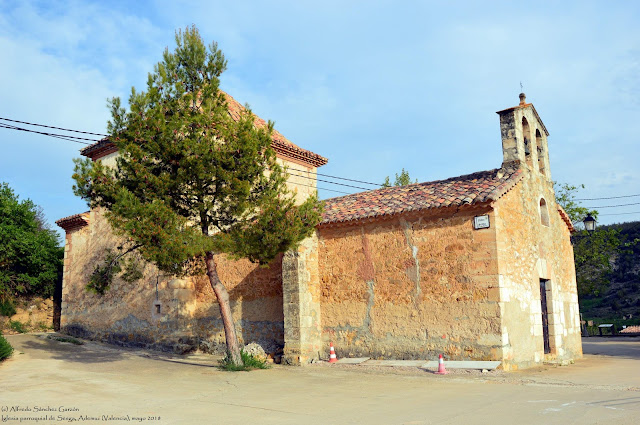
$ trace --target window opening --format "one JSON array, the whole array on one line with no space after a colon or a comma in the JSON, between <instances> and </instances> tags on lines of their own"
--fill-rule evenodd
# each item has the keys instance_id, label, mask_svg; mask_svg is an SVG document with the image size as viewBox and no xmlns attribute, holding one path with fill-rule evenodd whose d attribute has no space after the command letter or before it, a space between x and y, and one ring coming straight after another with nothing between
<instances>
[{"instance_id":1,"label":"window opening","mask_svg":"<svg viewBox=\"0 0 640 425\"><path fill-rule=\"evenodd\" d=\"M527 120L524 116L522 119L522 128L524 143L524 150L526 163L530 167L532 166L531 145L531 134L529 125Z\"/></svg>"},{"instance_id":2,"label":"window opening","mask_svg":"<svg viewBox=\"0 0 640 425\"><path fill-rule=\"evenodd\" d=\"M539 206L540 208L540 214L541 224L548 227L550 225L549 216L548 210L546 202L543 197L542 199L541 197Z\"/></svg>"},{"instance_id":3,"label":"window opening","mask_svg":"<svg viewBox=\"0 0 640 425\"><path fill-rule=\"evenodd\" d=\"M538 158L538 166L539 172L544 174L545 170L545 153L543 147L543 143L542 136L539 130L540 129L536 129L536 142Z\"/></svg>"}]
</instances>

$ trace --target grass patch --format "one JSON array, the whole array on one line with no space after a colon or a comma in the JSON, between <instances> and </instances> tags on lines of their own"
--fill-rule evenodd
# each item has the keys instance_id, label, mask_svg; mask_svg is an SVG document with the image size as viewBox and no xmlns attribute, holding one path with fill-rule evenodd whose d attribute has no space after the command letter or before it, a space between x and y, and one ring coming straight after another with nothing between
<instances>
[{"instance_id":1,"label":"grass patch","mask_svg":"<svg viewBox=\"0 0 640 425\"><path fill-rule=\"evenodd\" d=\"M0 336L0 361L2 361L9 357L10 357L13 352L13 348L5 338L1 335Z\"/></svg>"},{"instance_id":2,"label":"grass patch","mask_svg":"<svg viewBox=\"0 0 640 425\"><path fill-rule=\"evenodd\" d=\"M20 333L26 333L27 331L25 324L22 323L18 321L11 321L10 319L9 323L9 327L14 331Z\"/></svg>"},{"instance_id":3,"label":"grass patch","mask_svg":"<svg viewBox=\"0 0 640 425\"><path fill-rule=\"evenodd\" d=\"M12 300L10 299L3 299L5 300L0 300L0 315L4 316L9 317L13 316L16 312L15 306Z\"/></svg>"},{"instance_id":4,"label":"grass patch","mask_svg":"<svg viewBox=\"0 0 640 425\"><path fill-rule=\"evenodd\" d=\"M52 329L52 326L43 321L41 321L36 325L38 329L44 332L48 331Z\"/></svg>"},{"instance_id":5,"label":"grass patch","mask_svg":"<svg viewBox=\"0 0 640 425\"><path fill-rule=\"evenodd\" d=\"M271 367L265 360L260 359L248 354L241 350L241 354L243 365L234 365L228 352L224 359L220 360L220 368L227 371L250 371L256 369L267 369Z\"/></svg>"},{"instance_id":6,"label":"grass patch","mask_svg":"<svg viewBox=\"0 0 640 425\"><path fill-rule=\"evenodd\" d=\"M48 339L66 343L70 343L76 345L82 345L85 343L82 341L72 337L62 336L52 335L47 336Z\"/></svg>"}]
</instances>

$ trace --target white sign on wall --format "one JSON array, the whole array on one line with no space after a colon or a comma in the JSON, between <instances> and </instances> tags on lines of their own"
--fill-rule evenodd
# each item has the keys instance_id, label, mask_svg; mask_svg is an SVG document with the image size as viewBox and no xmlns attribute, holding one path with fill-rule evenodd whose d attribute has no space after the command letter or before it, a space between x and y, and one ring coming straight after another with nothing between
<instances>
[{"instance_id":1,"label":"white sign on wall","mask_svg":"<svg viewBox=\"0 0 640 425\"><path fill-rule=\"evenodd\" d=\"M483 215L481 216L475 216L474 219L474 229L478 230L479 229L489 228L490 224L489 215Z\"/></svg>"}]
</instances>

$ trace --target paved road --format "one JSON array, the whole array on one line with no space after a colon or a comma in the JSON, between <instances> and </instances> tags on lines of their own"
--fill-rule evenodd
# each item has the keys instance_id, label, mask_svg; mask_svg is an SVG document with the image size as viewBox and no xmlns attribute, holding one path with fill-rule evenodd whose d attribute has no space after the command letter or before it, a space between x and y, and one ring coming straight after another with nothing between
<instances>
[{"instance_id":1,"label":"paved road","mask_svg":"<svg viewBox=\"0 0 640 425\"><path fill-rule=\"evenodd\" d=\"M415 424L636 424L640 422L640 341L636 339L615 340L592 338L585 341L585 353L585 358L568 367L548 367L516 373L493 372L488 374L459 372L441 376L415 369L367 368L360 366L313 365L305 368L280 367L248 373L229 373L218 370L208 356L172 357L121 349L94 343L77 346L50 340L38 335L18 335L6 337L16 349L14 357L0 365L0 407L5 424L23 423L56 424L64 423L121 424L139 419L148 424ZM26 417L33 419L44 415L48 419L25 422ZM32 411L17 411L17 407Z\"/></svg>"}]
</instances>

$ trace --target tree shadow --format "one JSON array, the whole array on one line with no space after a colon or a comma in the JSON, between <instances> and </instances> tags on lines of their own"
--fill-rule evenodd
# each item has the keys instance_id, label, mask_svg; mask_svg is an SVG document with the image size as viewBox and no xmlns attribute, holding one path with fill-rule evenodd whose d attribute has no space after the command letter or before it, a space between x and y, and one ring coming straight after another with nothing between
<instances>
[{"instance_id":1,"label":"tree shadow","mask_svg":"<svg viewBox=\"0 0 640 425\"><path fill-rule=\"evenodd\" d=\"M45 336L31 339L20 344L19 349L26 351L32 351L28 353L37 357L46 356L56 360L89 364L96 363L103 363L119 361L124 359L124 353L117 350L92 344L91 346L84 345L77 345L67 342L62 342L50 339Z\"/></svg>"}]
</instances>

